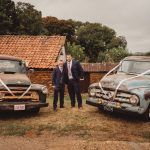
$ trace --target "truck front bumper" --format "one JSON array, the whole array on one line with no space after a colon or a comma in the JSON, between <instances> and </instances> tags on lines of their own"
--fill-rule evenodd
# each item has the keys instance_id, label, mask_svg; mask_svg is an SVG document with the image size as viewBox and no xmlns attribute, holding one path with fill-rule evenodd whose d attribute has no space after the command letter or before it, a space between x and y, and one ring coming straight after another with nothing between
<instances>
[{"instance_id":1,"label":"truck front bumper","mask_svg":"<svg viewBox=\"0 0 150 150\"><path fill-rule=\"evenodd\" d=\"M104 110L113 112L113 111L125 113L130 114L138 114L140 115L144 113L145 111L144 109L139 106L134 106L130 104L125 103L121 103L112 101L101 100L103 99L89 97L86 101L86 104L94 106L100 108L104 109Z\"/></svg>"},{"instance_id":2,"label":"truck front bumper","mask_svg":"<svg viewBox=\"0 0 150 150\"><path fill-rule=\"evenodd\" d=\"M20 108L22 107L22 109L19 109L17 110L28 110L36 108L46 107L50 104L46 103L37 102L39 103L36 102L32 103L23 103L15 102L11 103L13 102L9 103L10 102L6 103L0 103L0 110L16 110L15 107L18 106L18 109L19 107L20 105L21 107Z\"/></svg>"}]
</instances>

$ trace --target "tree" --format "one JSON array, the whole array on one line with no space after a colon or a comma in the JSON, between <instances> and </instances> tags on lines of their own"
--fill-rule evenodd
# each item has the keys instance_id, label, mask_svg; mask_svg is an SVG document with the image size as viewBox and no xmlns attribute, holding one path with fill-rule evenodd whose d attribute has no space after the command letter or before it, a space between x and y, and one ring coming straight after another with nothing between
<instances>
[{"instance_id":1,"label":"tree","mask_svg":"<svg viewBox=\"0 0 150 150\"><path fill-rule=\"evenodd\" d=\"M118 37L114 37L112 38L110 43L107 45L107 49L117 48L121 48L126 49L127 43L126 39L124 38L126 37L120 36Z\"/></svg>"},{"instance_id":2,"label":"tree","mask_svg":"<svg viewBox=\"0 0 150 150\"><path fill-rule=\"evenodd\" d=\"M75 41L74 40L75 30L73 24L66 20L60 20L55 17L47 16L49 17L46 17L42 19L43 21L44 26L48 31L48 35L59 35L66 36L67 40L71 42Z\"/></svg>"},{"instance_id":3,"label":"tree","mask_svg":"<svg viewBox=\"0 0 150 150\"><path fill-rule=\"evenodd\" d=\"M117 62L121 62L119 61L126 57L130 55L128 52L128 50L121 48L113 48L113 49L106 51L103 53L99 53L98 57L98 61L101 62L110 62L114 63Z\"/></svg>"},{"instance_id":4,"label":"tree","mask_svg":"<svg viewBox=\"0 0 150 150\"><path fill-rule=\"evenodd\" d=\"M42 24L42 17L41 12L35 9L34 10L34 6L28 3L26 3L18 2L16 6L16 12L18 17L18 21L17 34L22 34L35 35L44 34L45 32L45 31Z\"/></svg>"},{"instance_id":5,"label":"tree","mask_svg":"<svg viewBox=\"0 0 150 150\"><path fill-rule=\"evenodd\" d=\"M150 56L150 51L148 52L147 53L146 51L145 56Z\"/></svg>"},{"instance_id":6,"label":"tree","mask_svg":"<svg viewBox=\"0 0 150 150\"><path fill-rule=\"evenodd\" d=\"M15 31L16 18L15 7L15 3L13 1L9 0L0 0L0 34L13 34Z\"/></svg>"},{"instance_id":7,"label":"tree","mask_svg":"<svg viewBox=\"0 0 150 150\"><path fill-rule=\"evenodd\" d=\"M105 51L106 49L106 44L110 42L111 38L115 36L115 31L111 29L105 27L103 28L102 24L96 23L89 23L89 24L82 26L81 26L77 32L77 34L78 38L77 38L80 42L80 43L84 48L85 46L85 52L88 57L89 57L91 62L96 62L97 58L98 55L100 51Z\"/></svg>"},{"instance_id":8,"label":"tree","mask_svg":"<svg viewBox=\"0 0 150 150\"><path fill-rule=\"evenodd\" d=\"M124 37L116 37L116 32L112 29L99 23L86 23L78 29L77 34L77 39L81 45L81 46L85 47L85 54L90 58L90 62L96 62L98 58L99 53L102 53L108 50L115 48L126 48L127 43Z\"/></svg>"},{"instance_id":9,"label":"tree","mask_svg":"<svg viewBox=\"0 0 150 150\"><path fill-rule=\"evenodd\" d=\"M86 24L80 21L77 21L70 19L66 21L68 21L75 29L76 30L77 30L82 26Z\"/></svg>"},{"instance_id":10,"label":"tree","mask_svg":"<svg viewBox=\"0 0 150 150\"><path fill-rule=\"evenodd\" d=\"M85 60L84 48L79 45L74 44L76 43L71 44L70 42L67 42L67 52L71 53L74 59L81 61Z\"/></svg>"}]
</instances>

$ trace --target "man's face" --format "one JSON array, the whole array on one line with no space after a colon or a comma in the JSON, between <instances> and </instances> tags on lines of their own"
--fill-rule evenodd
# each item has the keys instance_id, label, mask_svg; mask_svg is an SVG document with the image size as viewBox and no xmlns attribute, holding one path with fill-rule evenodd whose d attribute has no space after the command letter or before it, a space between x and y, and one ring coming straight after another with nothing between
<instances>
[{"instance_id":1,"label":"man's face","mask_svg":"<svg viewBox=\"0 0 150 150\"><path fill-rule=\"evenodd\" d=\"M59 61L58 64L58 66L63 67L64 62L63 61Z\"/></svg>"},{"instance_id":2,"label":"man's face","mask_svg":"<svg viewBox=\"0 0 150 150\"><path fill-rule=\"evenodd\" d=\"M70 55L68 55L66 56L67 62L70 62L72 60L72 56Z\"/></svg>"}]
</instances>

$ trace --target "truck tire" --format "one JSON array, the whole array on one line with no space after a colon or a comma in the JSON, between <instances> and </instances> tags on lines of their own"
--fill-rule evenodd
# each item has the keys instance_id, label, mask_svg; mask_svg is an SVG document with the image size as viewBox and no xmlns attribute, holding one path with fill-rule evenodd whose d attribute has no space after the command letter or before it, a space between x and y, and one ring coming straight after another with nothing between
<instances>
[{"instance_id":1,"label":"truck tire","mask_svg":"<svg viewBox=\"0 0 150 150\"><path fill-rule=\"evenodd\" d=\"M144 122L145 121L147 122L150 121L150 104L146 111L143 115Z\"/></svg>"}]
</instances>

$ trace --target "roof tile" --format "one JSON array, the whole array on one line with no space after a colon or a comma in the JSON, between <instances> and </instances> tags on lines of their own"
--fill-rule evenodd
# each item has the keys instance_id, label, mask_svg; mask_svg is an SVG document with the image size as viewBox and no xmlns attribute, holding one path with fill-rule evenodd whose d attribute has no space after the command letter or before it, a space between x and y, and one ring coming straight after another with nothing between
<instances>
[{"instance_id":1,"label":"roof tile","mask_svg":"<svg viewBox=\"0 0 150 150\"><path fill-rule=\"evenodd\" d=\"M19 36L7 35L3 35L1 36L0 37L0 54L3 55L9 55L21 58L29 63L29 67L32 68L54 68L54 63L62 47L64 46L66 37L62 36Z\"/></svg>"}]
</instances>

